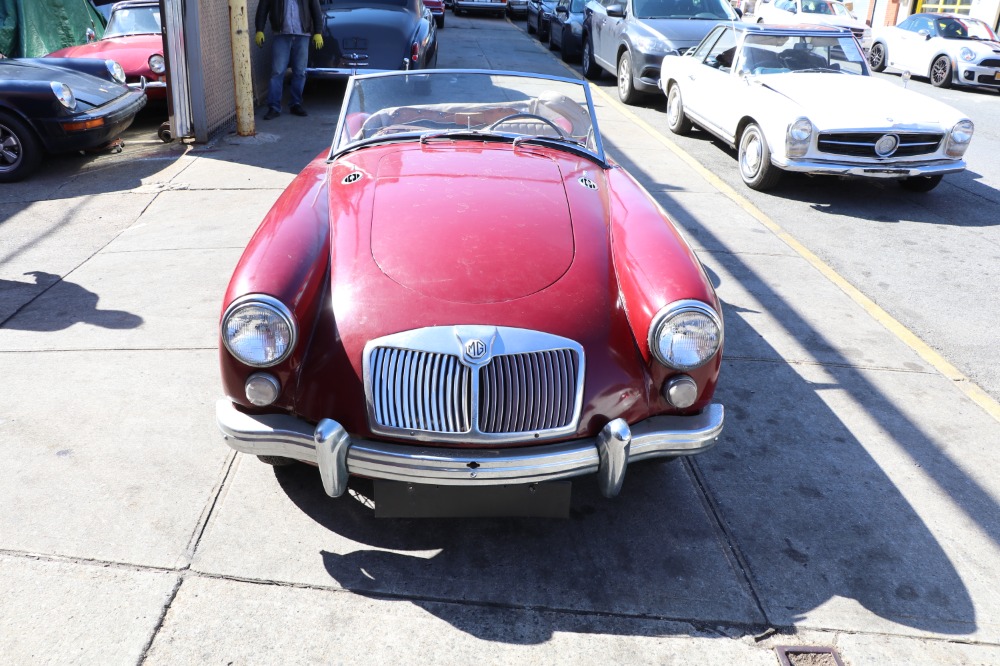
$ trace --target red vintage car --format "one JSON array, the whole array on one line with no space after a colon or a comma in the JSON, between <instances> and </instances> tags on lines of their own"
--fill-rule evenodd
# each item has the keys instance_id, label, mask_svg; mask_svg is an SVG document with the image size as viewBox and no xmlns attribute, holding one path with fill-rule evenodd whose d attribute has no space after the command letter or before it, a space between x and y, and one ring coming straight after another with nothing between
<instances>
[{"instance_id":1,"label":"red vintage car","mask_svg":"<svg viewBox=\"0 0 1000 666\"><path fill-rule=\"evenodd\" d=\"M434 69L426 73L384 73L351 78L331 150L317 157L286 189L253 236L232 276L222 307L220 356L225 398L217 403L217 421L230 446L275 465L296 460L317 465L327 494L341 496L351 475L421 485L478 487L530 484L594 474L604 496L618 495L630 461L695 454L713 446L723 427L723 406L713 402L723 347L722 310L704 269L674 224L635 179L605 156L589 89L583 81L507 72Z\"/></svg>"},{"instance_id":2,"label":"red vintage car","mask_svg":"<svg viewBox=\"0 0 1000 666\"><path fill-rule=\"evenodd\" d=\"M444 0L424 0L423 4L431 13L438 29L444 28L445 22L445 5Z\"/></svg>"},{"instance_id":3,"label":"red vintage car","mask_svg":"<svg viewBox=\"0 0 1000 666\"><path fill-rule=\"evenodd\" d=\"M159 0L127 0L115 4L103 36L100 40L81 45L70 47L51 53L48 57L109 59L117 61L125 71L126 83L132 87L141 88L144 79L146 94L149 100L166 100L166 80Z\"/></svg>"}]
</instances>

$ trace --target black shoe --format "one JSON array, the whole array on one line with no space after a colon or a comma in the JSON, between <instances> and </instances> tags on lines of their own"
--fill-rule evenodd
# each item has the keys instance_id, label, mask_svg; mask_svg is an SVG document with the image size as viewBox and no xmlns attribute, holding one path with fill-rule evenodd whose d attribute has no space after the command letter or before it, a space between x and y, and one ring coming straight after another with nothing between
<instances>
[{"instance_id":1,"label":"black shoe","mask_svg":"<svg viewBox=\"0 0 1000 666\"><path fill-rule=\"evenodd\" d=\"M264 120L270 120L278 117L281 115L280 111L276 110L270 107L263 117Z\"/></svg>"},{"instance_id":2,"label":"black shoe","mask_svg":"<svg viewBox=\"0 0 1000 666\"><path fill-rule=\"evenodd\" d=\"M294 115L304 117L309 115L304 108L300 105L294 105L290 107L290 112Z\"/></svg>"}]
</instances>

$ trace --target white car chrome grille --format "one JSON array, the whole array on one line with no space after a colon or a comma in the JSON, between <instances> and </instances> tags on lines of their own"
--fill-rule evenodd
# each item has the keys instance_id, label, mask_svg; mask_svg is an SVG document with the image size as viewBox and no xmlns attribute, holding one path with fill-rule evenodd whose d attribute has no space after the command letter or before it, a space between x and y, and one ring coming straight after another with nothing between
<instances>
[{"instance_id":1,"label":"white car chrome grille","mask_svg":"<svg viewBox=\"0 0 1000 666\"><path fill-rule=\"evenodd\" d=\"M910 133L886 131L866 131L864 132L821 132L818 138L818 149L823 152L841 155L876 158L880 157L876 152L876 143L887 134L894 135L898 138L898 145L891 157L905 157L931 154L936 152L944 137L942 133Z\"/></svg>"},{"instance_id":2,"label":"white car chrome grille","mask_svg":"<svg viewBox=\"0 0 1000 666\"><path fill-rule=\"evenodd\" d=\"M581 412L584 372L583 346L566 338L524 329L483 326L457 326L419 329L374 340L366 345L364 360L365 386L371 431L396 438L470 443L532 441L574 434Z\"/></svg>"}]
</instances>

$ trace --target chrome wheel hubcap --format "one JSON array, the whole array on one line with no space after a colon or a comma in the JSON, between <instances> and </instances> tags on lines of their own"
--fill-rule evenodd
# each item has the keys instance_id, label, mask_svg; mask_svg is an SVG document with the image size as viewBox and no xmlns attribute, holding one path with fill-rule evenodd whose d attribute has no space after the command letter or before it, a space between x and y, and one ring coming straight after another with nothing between
<instances>
[{"instance_id":1,"label":"chrome wheel hubcap","mask_svg":"<svg viewBox=\"0 0 1000 666\"><path fill-rule=\"evenodd\" d=\"M743 154L740 161L744 175L749 178L753 178L757 173L759 169L762 157L762 148L760 138L756 133L751 133L743 143Z\"/></svg>"},{"instance_id":2,"label":"chrome wheel hubcap","mask_svg":"<svg viewBox=\"0 0 1000 666\"><path fill-rule=\"evenodd\" d=\"M10 131L6 126L0 125L0 171L4 171L12 169L20 161L22 154L22 147L17 136Z\"/></svg>"},{"instance_id":3,"label":"chrome wheel hubcap","mask_svg":"<svg viewBox=\"0 0 1000 666\"><path fill-rule=\"evenodd\" d=\"M631 82L631 77L630 64L627 57L623 57L619 64L619 92L622 97L627 96Z\"/></svg>"}]
</instances>

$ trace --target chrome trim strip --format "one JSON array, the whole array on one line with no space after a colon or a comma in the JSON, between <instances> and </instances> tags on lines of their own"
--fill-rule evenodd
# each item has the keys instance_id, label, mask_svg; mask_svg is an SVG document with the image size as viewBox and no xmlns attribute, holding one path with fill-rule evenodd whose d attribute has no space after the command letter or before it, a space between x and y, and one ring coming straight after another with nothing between
<instances>
[{"instance_id":1,"label":"chrome trim strip","mask_svg":"<svg viewBox=\"0 0 1000 666\"><path fill-rule=\"evenodd\" d=\"M783 163L772 157L775 166L785 171L832 175L847 175L872 178L898 178L919 176L942 175L961 172L967 167L964 160L925 162L913 162L895 161L887 163L870 162L861 164L832 161L808 160L790 160Z\"/></svg>"},{"instance_id":2,"label":"chrome trim strip","mask_svg":"<svg viewBox=\"0 0 1000 666\"><path fill-rule=\"evenodd\" d=\"M216 404L217 422L231 448L248 454L286 457L318 465L327 493L335 493L345 487L345 473L372 478L431 484L466 486L529 483L570 478L596 473L603 492L620 490L625 468L629 463L650 458L692 455L706 451L714 446L724 427L724 407L719 404L711 404L697 416L657 416L629 426L619 419L611 421L597 438L586 438L551 444L503 449L461 449L399 444L351 438L334 420L324 419L315 427L296 417L279 414L251 415L238 411L228 399L222 398ZM317 442L322 444L323 453L317 454ZM602 461L601 447L606 449Z\"/></svg>"}]
</instances>

